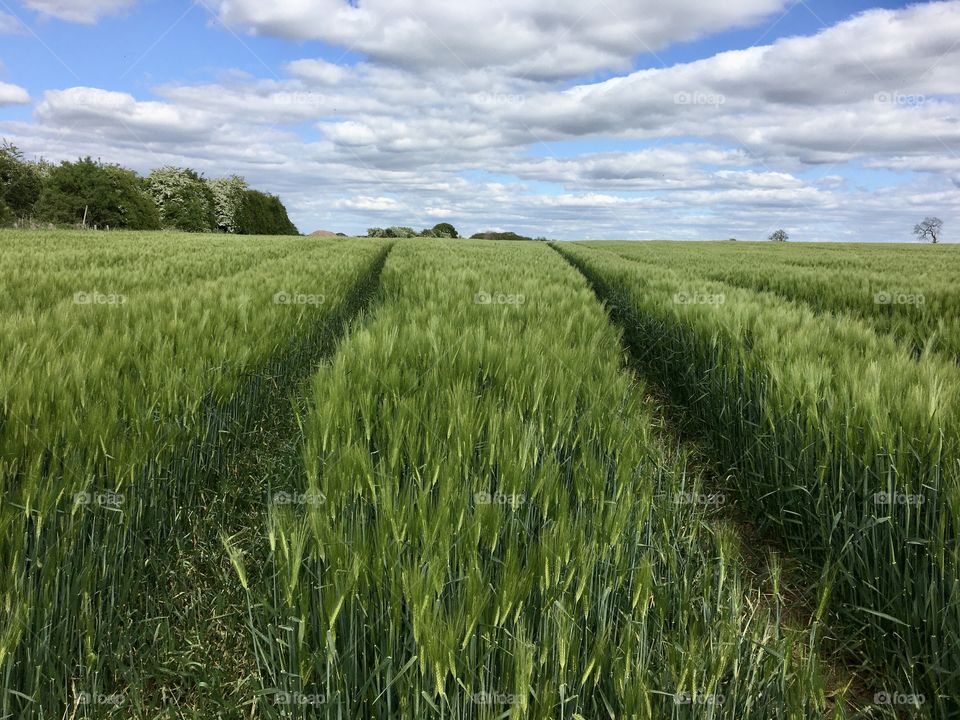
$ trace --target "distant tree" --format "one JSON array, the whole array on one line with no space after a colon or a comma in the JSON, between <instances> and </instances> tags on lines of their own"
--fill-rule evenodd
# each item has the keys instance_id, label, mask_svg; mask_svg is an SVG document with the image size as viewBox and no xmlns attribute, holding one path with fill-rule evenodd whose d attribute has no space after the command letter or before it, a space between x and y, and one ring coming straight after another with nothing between
<instances>
[{"instance_id":1,"label":"distant tree","mask_svg":"<svg viewBox=\"0 0 960 720\"><path fill-rule=\"evenodd\" d=\"M338 232L336 234L337 237L348 237L348 235L346 233Z\"/></svg>"},{"instance_id":2,"label":"distant tree","mask_svg":"<svg viewBox=\"0 0 960 720\"><path fill-rule=\"evenodd\" d=\"M776 242L786 242L789 238L788 234L784 230L780 229L771 234L769 240Z\"/></svg>"},{"instance_id":3,"label":"distant tree","mask_svg":"<svg viewBox=\"0 0 960 720\"><path fill-rule=\"evenodd\" d=\"M913 231L920 241L924 241L928 239L934 244L938 243L940 238L943 224L942 220L936 217L926 217L921 223L916 225Z\"/></svg>"},{"instance_id":4,"label":"distant tree","mask_svg":"<svg viewBox=\"0 0 960 720\"><path fill-rule=\"evenodd\" d=\"M0 222L5 222L12 219L29 217L33 212L42 190L41 166L26 161L17 147L4 141L0 146L0 202L6 210L0 214Z\"/></svg>"},{"instance_id":5,"label":"distant tree","mask_svg":"<svg viewBox=\"0 0 960 720\"><path fill-rule=\"evenodd\" d=\"M235 175L224 178L211 179L206 181L212 193L216 227L220 232L233 233L237 232L238 215L240 211L248 185L244 178Z\"/></svg>"},{"instance_id":6,"label":"distant tree","mask_svg":"<svg viewBox=\"0 0 960 720\"><path fill-rule=\"evenodd\" d=\"M368 237L387 238L433 237L432 230L425 230L421 233L419 233L411 227L401 226L394 226L386 228L371 228L367 231Z\"/></svg>"},{"instance_id":7,"label":"distant tree","mask_svg":"<svg viewBox=\"0 0 960 720\"><path fill-rule=\"evenodd\" d=\"M37 214L52 223L74 225L84 222L88 226L146 230L160 229L160 217L156 206L146 189L144 180L130 170L114 165L105 165L88 157L74 162L65 162L51 168L36 206Z\"/></svg>"},{"instance_id":8,"label":"distant tree","mask_svg":"<svg viewBox=\"0 0 960 720\"><path fill-rule=\"evenodd\" d=\"M418 233L413 228L405 226L394 226L387 229L388 237L401 238L407 238L416 237Z\"/></svg>"},{"instance_id":9,"label":"distant tree","mask_svg":"<svg viewBox=\"0 0 960 720\"><path fill-rule=\"evenodd\" d=\"M191 232L210 232L218 228L215 210L214 192L201 175L189 168L165 167L154 171L147 177L147 185L158 209L163 227Z\"/></svg>"},{"instance_id":10,"label":"distant tree","mask_svg":"<svg viewBox=\"0 0 960 720\"><path fill-rule=\"evenodd\" d=\"M443 238L458 238L460 237L456 228L451 223L439 223L432 228L432 233L434 237Z\"/></svg>"},{"instance_id":11,"label":"distant tree","mask_svg":"<svg viewBox=\"0 0 960 720\"><path fill-rule=\"evenodd\" d=\"M523 236L511 231L502 232L496 231L486 231L472 235L471 239L505 240L522 241L533 241L533 238Z\"/></svg>"},{"instance_id":12,"label":"distant tree","mask_svg":"<svg viewBox=\"0 0 960 720\"><path fill-rule=\"evenodd\" d=\"M300 235L299 231L289 218L286 210L279 197L254 190L247 189L243 194L236 220L236 233L246 235Z\"/></svg>"}]
</instances>

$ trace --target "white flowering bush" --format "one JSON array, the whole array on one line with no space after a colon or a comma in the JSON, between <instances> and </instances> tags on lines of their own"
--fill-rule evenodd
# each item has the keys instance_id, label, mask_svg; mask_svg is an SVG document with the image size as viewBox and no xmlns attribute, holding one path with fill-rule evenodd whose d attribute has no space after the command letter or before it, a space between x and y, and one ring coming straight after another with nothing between
<instances>
[{"instance_id":1,"label":"white flowering bush","mask_svg":"<svg viewBox=\"0 0 960 720\"><path fill-rule=\"evenodd\" d=\"M225 178L219 178L205 181L212 194L214 214L216 228L223 232L234 233L238 231L238 218L248 186L246 181L241 177L235 175Z\"/></svg>"},{"instance_id":2,"label":"white flowering bush","mask_svg":"<svg viewBox=\"0 0 960 720\"><path fill-rule=\"evenodd\" d=\"M196 232L208 232L215 229L216 218L214 212L214 195L207 183L198 173L190 169L167 166L153 171L147 178L147 186L160 214L161 224L165 228Z\"/></svg>"}]
</instances>

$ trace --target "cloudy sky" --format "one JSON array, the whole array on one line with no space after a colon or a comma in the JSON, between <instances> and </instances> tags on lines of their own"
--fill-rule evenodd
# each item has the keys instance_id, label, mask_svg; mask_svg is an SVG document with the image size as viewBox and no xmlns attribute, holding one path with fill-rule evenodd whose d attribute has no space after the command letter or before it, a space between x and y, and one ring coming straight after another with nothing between
<instances>
[{"instance_id":1,"label":"cloudy sky","mask_svg":"<svg viewBox=\"0 0 960 720\"><path fill-rule=\"evenodd\" d=\"M58 161L88 154L144 172L168 164L192 166L210 176L241 173L256 187L281 195L302 232L322 229L362 234L369 226L455 224L464 232L503 228L561 239L597 238L760 239L782 226L797 240L910 241L912 226L928 214L943 218L948 242L960 237L960 1L916 3L834 0L286 0L0 0L0 135L32 155Z\"/></svg>"}]
</instances>

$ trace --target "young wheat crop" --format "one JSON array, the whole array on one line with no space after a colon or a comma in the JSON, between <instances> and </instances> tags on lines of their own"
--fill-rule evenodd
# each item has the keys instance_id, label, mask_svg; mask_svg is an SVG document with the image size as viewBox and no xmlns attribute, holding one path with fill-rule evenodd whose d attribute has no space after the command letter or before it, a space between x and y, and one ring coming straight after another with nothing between
<instances>
[{"instance_id":1,"label":"young wheat crop","mask_svg":"<svg viewBox=\"0 0 960 720\"><path fill-rule=\"evenodd\" d=\"M264 716L336 718L809 718L827 712L814 635L802 635L776 623L776 599L764 602L745 574L736 537L698 498L704 491L684 455L668 451L655 438L641 389L623 369L620 339L583 279L546 246L502 243L471 245L440 241L406 241L397 245L383 270L384 300L369 322L345 340L332 364L316 375L306 429L307 486L294 489L303 502L272 507L268 535L274 582L265 605L263 590L250 589L251 633L266 685L260 709ZM241 573L247 560L234 557Z\"/></svg>"},{"instance_id":2,"label":"young wheat crop","mask_svg":"<svg viewBox=\"0 0 960 720\"><path fill-rule=\"evenodd\" d=\"M628 262L602 249L568 246L557 248L588 276L625 328L637 358L698 421L720 459L735 468L744 506L793 552L808 560L847 628L847 636L873 663L878 681L926 700L918 711L923 717L944 718L957 711L960 682L960 545L960 372L952 361L932 355L917 361L907 349L856 319L819 315L802 305L784 303L775 296L704 279L696 274L643 261Z\"/></svg>"},{"instance_id":3,"label":"young wheat crop","mask_svg":"<svg viewBox=\"0 0 960 720\"><path fill-rule=\"evenodd\" d=\"M275 379L309 360L315 343L354 306L364 279L383 259L386 247L374 242L259 239L242 244L214 239L199 252L193 238L121 235L93 243L88 256L71 244L75 234L55 233L33 246L9 234L0 235L0 255L18 270L3 293L0 320L0 552L0 717L59 717L76 709L86 694L117 696L129 650L149 641L149 628L123 625L124 607L136 596L138 571L161 554L183 508L192 503L210 465L217 463L221 437L244 425ZM155 246L159 242L170 259L163 261Z\"/></svg>"}]
</instances>

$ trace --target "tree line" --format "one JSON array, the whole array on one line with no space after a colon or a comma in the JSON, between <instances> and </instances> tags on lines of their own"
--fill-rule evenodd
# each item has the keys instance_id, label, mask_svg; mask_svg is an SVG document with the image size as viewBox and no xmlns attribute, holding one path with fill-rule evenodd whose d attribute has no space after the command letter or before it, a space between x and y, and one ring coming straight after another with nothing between
<instances>
[{"instance_id":1,"label":"tree line","mask_svg":"<svg viewBox=\"0 0 960 720\"><path fill-rule=\"evenodd\" d=\"M447 238L459 238L460 236L457 230L452 224L446 223L440 223L431 228L427 228L419 232L410 227L404 226L394 226L386 228L369 228L367 232L367 237L380 238L405 238L424 237Z\"/></svg>"},{"instance_id":2,"label":"tree line","mask_svg":"<svg viewBox=\"0 0 960 720\"><path fill-rule=\"evenodd\" d=\"M5 142L0 147L0 226L14 224L21 226L47 224L104 229L155 230L166 229L190 232L220 232L247 235L298 235L299 231L289 218L285 207L278 197L252 189L241 176L209 179L189 168L165 167L153 171L145 177L119 165L105 163L88 157L55 165L43 160L30 161L14 146Z\"/></svg>"},{"instance_id":3,"label":"tree line","mask_svg":"<svg viewBox=\"0 0 960 720\"><path fill-rule=\"evenodd\" d=\"M426 228L419 232L408 226L396 226L385 228L370 228L367 232L367 237L384 238L409 238L420 237L451 238L455 239L461 237L457 229L451 223L440 223L431 228ZM547 241L544 237L532 238L518 234L514 232L486 231L476 233L469 238L474 239L507 240L530 241Z\"/></svg>"}]
</instances>

